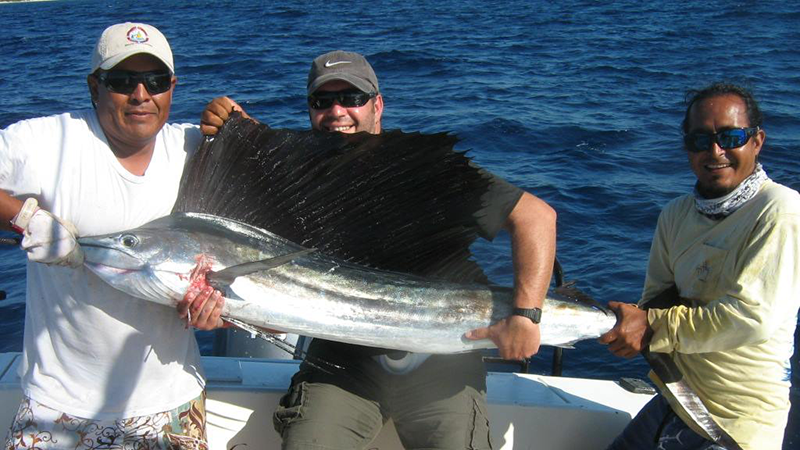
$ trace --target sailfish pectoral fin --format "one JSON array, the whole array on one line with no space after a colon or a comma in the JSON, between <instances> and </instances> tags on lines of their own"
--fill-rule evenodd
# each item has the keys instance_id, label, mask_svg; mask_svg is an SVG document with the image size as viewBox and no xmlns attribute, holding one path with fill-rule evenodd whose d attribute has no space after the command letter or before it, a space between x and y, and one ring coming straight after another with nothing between
<instances>
[{"instance_id":1,"label":"sailfish pectoral fin","mask_svg":"<svg viewBox=\"0 0 800 450\"><path fill-rule=\"evenodd\" d=\"M256 272L268 270L281 266L315 251L315 248L300 250L275 257L262 260L235 265L216 272L212 271L207 273L206 278L209 284L216 289L222 290L221 287L232 284L237 277L251 274Z\"/></svg>"}]
</instances>

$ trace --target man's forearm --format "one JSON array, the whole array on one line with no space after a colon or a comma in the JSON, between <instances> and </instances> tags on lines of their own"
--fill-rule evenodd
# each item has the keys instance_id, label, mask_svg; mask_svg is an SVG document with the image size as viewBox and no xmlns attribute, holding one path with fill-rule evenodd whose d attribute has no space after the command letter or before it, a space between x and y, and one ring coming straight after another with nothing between
<instances>
[{"instance_id":1,"label":"man's forearm","mask_svg":"<svg viewBox=\"0 0 800 450\"><path fill-rule=\"evenodd\" d=\"M13 217L19 212L22 206L23 202L13 197L4 191L0 190L0 229L7 231L11 231L10 222Z\"/></svg>"}]
</instances>

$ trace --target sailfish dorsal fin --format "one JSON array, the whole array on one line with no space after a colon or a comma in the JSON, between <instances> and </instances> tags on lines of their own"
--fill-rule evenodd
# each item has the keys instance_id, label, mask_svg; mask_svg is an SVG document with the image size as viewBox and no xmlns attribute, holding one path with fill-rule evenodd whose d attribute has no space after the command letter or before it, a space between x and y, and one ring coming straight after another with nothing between
<instances>
[{"instance_id":1,"label":"sailfish dorsal fin","mask_svg":"<svg viewBox=\"0 0 800 450\"><path fill-rule=\"evenodd\" d=\"M470 158L453 148L458 138L446 133L428 134L391 131L376 135L361 133L355 135L274 129L237 116L226 122L215 138L202 144L186 165L174 212L201 212L239 220L270 231L303 246L352 262L383 269L444 278L455 281L485 281L485 276L471 257L469 247L476 237L475 217L481 207L481 197L488 189L489 179L470 163Z\"/></svg>"}]
</instances>

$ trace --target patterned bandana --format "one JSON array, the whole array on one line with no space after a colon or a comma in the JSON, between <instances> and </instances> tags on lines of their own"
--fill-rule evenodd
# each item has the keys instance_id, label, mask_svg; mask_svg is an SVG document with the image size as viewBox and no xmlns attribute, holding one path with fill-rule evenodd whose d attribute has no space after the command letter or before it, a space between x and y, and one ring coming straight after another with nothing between
<instances>
[{"instance_id":1,"label":"patterned bandana","mask_svg":"<svg viewBox=\"0 0 800 450\"><path fill-rule=\"evenodd\" d=\"M755 196L762 184L769 179L761 164L757 163L756 167L753 173L744 180L731 192L719 198L709 199L702 197L695 186L694 192L696 209L702 214L715 220L723 219L737 210L744 204Z\"/></svg>"}]
</instances>

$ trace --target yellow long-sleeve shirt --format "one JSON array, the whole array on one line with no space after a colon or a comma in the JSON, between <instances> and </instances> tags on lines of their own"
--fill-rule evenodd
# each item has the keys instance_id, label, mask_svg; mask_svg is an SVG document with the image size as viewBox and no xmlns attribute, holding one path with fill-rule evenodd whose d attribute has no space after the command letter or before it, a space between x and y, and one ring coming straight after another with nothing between
<instances>
[{"instance_id":1,"label":"yellow long-sleeve shirt","mask_svg":"<svg viewBox=\"0 0 800 450\"><path fill-rule=\"evenodd\" d=\"M692 194L671 201L661 213L652 245L646 280L641 303L674 284L690 305L648 310L648 320L654 331L650 345L650 351L671 353L689 384L693 387L716 421L745 449L780 450L789 412L790 367L800 296L800 196L796 191L767 180L754 198L724 220L714 221L696 211ZM685 421L689 420L670 395L664 392L674 409Z\"/></svg>"}]
</instances>

